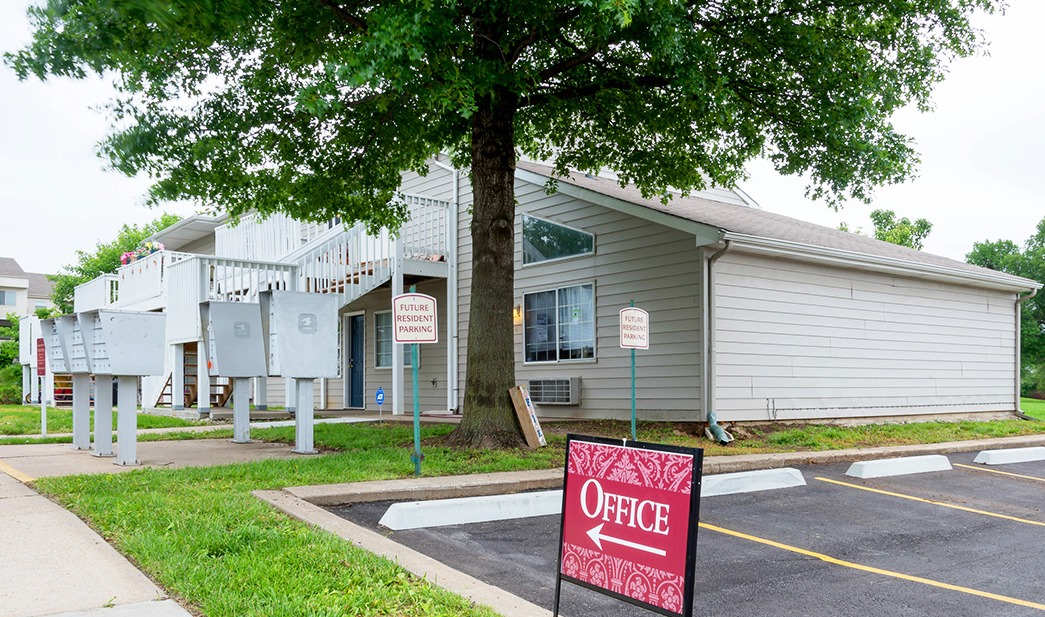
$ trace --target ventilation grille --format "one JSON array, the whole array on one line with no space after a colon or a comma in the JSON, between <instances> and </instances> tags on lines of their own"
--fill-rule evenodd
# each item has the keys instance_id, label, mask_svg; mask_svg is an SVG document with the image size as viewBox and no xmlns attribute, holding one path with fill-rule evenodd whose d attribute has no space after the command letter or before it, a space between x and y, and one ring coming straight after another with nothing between
<instances>
[{"instance_id":1,"label":"ventilation grille","mask_svg":"<svg viewBox=\"0 0 1045 617\"><path fill-rule=\"evenodd\" d=\"M534 404L543 405L580 405L580 377L571 377L569 378L529 380L528 387L531 400Z\"/></svg>"}]
</instances>

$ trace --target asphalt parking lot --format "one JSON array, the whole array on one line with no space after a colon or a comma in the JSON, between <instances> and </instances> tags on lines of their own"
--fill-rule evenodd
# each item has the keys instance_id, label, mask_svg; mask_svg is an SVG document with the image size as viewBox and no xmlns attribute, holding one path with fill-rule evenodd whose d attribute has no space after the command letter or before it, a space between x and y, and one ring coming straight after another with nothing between
<instances>
[{"instance_id":1,"label":"asphalt parking lot","mask_svg":"<svg viewBox=\"0 0 1045 617\"><path fill-rule=\"evenodd\" d=\"M792 488L702 498L696 569L695 614L713 616L834 616L843 615L1012 616L1045 614L1045 461L988 466L973 463L975 452L948 455L954 470L858 480L845 475L850 464L801 466L806 485ZM376 525L389 504L385 502L330 509L341 517L380 531L389 538L550 610L553 601L560 517L552 516L391 532ZM560 612L568 617L639 616L653 613L563 582Z\"/></svg>"}]
</instances>

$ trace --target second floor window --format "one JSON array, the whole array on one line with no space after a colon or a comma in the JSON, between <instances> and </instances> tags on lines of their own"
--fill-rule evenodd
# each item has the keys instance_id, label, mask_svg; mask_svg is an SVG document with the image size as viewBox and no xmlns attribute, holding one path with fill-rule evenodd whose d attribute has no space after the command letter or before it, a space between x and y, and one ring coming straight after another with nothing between
<instances>
[{"instance_id":1,"label":"second floor window","mask_svg":"<svg viewBox=\"0 0 1045 617\"><path fill-rule=\"evenodd\" d=\"M549 221L524 214L522 218L523 265L590 254L594 253L594 235Z\"/></svg>"}]
</instances>

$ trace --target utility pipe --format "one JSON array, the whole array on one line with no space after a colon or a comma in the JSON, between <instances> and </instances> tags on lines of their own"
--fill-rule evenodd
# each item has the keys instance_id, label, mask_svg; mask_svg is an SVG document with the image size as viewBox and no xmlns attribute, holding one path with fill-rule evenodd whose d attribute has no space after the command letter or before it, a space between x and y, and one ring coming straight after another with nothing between
<instances>
[{"instance_id":1,"label":"utility pipe","mask_svg":"<svg viewBox=\"0 0 1045 617\"><path fill-rule=\"evenodd\" d=\"M703 394L707 408L707 424L706 433L709 439L717 442L721 445L725 445L734 440L734 437L717 423L717 416L715 410L715 348L714 344L716 328L714 318L714 283L712 276L714 263L728 252L732 245L732 240L725 240L725 246L713 254L708 260L707 277L707 288L708 300L706 318L708 323L707 348L707 358L706 363L708 391Z\"/></svg>"},{"instance_id":2,"label":"utility pipe","mask_svg":"<svg viewBox=\"0 0 1045 617\"><path fill-rule=\"evenodd\" d=\"M1019 418L1026 420L1038 420L1023 413L1020 406L1021 400L1021 348L1022 304L1036 296L1038 292L1037 288L1031 290L1030 294L1022 297L1018 296L1015 305L1015 412Z\"/></svg>"}]
</instances>

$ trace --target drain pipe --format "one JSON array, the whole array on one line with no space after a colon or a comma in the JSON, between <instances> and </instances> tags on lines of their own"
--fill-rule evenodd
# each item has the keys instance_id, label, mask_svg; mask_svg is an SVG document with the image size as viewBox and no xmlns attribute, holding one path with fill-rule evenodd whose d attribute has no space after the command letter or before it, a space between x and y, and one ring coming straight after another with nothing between
<instances>
[{"instance_id":1,"label":"drain pipe","mask_svg":"<svg viewBox=\"0 0 1045 617\"><path fill-rule=\"evenodd\" d=\"M717 423L717 417L715 407L715 348L714 292L714 283L712 276L714 263L728 252L732 246L731 241L727 239L723 248L714 253L708 260L707 279L707 290L708 298L706 318L708 323L706 371L708 371L707 383L708 387L704 397L706 402L707 410L707 424L706 433L707 437L721 445L725 445L734 440L734 437Z\"/></svg>"},{"instance_id":2,"label":"drain pipe","mask_svg":"<svg viewBox=\"0 0 1045 617\"><path fill-rule=\"evenodd\" d=\"M1039 419L1024 414L1020 406L1021 396L1021 347L1022 305L1025 302L1035 297L1038 293L1038 289L1032 289L1030 294L1022 297L1018 297L1015 303L1015 397L1015 413L1020 419L1037 421Z\"/></svg>"}]
</instances>

